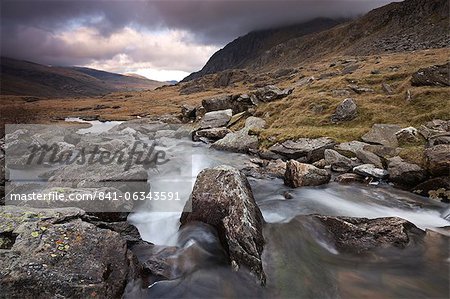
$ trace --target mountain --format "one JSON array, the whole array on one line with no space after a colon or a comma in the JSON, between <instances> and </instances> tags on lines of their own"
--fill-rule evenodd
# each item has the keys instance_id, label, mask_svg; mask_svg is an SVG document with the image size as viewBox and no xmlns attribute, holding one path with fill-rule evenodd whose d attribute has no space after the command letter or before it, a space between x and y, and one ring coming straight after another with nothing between
<instances>
[{"instance_id":1,"label":"mountain","mask_svg":"<svg viewBox=\"0 0 450 299\"><path fill-rule=\"evenodd\" d=\"M0 79L0 89L2 95L27 95L45 97L64 97L95 96L107 94L112 92L130 90L140 90L153 89L164 84L163 82L131 77L88 68L76 67L59 67L47 66L27 61L12 59L14 58L1 57Z\"/></svg>"},{"instance_id":2,"label":"mountain","mask_svg":"<svg viewBox=\"0 0 450 299\"><path fill-rule=\"evenodd\" d=\"M216 52L208 61L204 67L200 71L192 73L181 82L185 82L209 74L215 73L229 69L243 68L252 64L254 60L273 47L288 40L308 34L325 30L337 25L343 21L323 18L319 18L305 23L293 25L272 29L262 30L251 32L243 36L236 39L228 44L222 49Z\"/></svg>"},{"instance_id":3,"label":"mountain","mask_svg":"<svg viewBox=\"0 0 450 299\"><path fill-rule=\"evenodd\" d=\"M146 77L135 73L124 73L123 75L131 77L139 78L143 79L147 79Z\"/></svg>"},{"instance_id":4,"label":"mountain","mask_svg":"<svg viewBox=\"0 0 450 299\"><path fill-rule=\"evenodd\" d=\"M250 33L233 41L214 54L206 64L201 71L192 74L185 78L184 82L209 74L215 73L228 69L251 69L256 71L271 70L279 68L298 66L307 61L319 60L325 57L349 55L355 56L418 50L422 49L450 47L449 30L449 0L406 0L402 2L395 2L373 10L358 19L337 25L337 21L333 21L321 19L294 26Z\"/></svg>"}]
</instances>

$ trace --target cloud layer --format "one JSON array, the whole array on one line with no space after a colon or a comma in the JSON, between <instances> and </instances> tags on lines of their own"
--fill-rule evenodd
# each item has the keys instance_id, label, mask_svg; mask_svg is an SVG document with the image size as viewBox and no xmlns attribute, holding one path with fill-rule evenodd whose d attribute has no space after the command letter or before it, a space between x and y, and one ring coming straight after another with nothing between
<instances>
[{"instance_id":1,"label":"cloud layer","mask_svg":"<svg viewBox=\"0 0 450 299\"><path fill-rule=\"evenodd\" d=\"M69 0L49 1L42 0L28 1L1 0L1 50L2 55L54 65L83 65L116 72L141 72L146 69L155 73L163 71L176 71L179 75L200 69L212 54L231 40L250 31L302 22L318 17L353 17L392 1L386 0L354 0L302 1L298 0L278 1L253 0L239 1L210 0L206 1L119 1L115 0L103 1L73 1Z\"/></svg>"}]
</instances>

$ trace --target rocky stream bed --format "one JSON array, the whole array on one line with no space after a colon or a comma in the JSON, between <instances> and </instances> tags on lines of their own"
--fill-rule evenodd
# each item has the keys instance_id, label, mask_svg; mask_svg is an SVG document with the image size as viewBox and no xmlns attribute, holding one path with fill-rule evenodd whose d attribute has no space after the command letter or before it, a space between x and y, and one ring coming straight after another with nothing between
<instances>
[{"instance_id":1,"label":"rocky stream bed","mask_svg":"<svg viewBox=\"0 0 450 299\"><path fill-rule=\"evenodd\" d=\"M0 206L0 298L109 298L250 297L354 298L361 296L392 298L448 298L449 229L448 182L448 142L449 122L436 120L423 126L420 130L379 123L360 140L340 144L329 138L286 140L261 151L255 131L265 126L264 120L250 115L255 95L241 96L206 102L201 109L183 108L184 124L175 118L142 119L113 123L91 122L92 127L68 126L11 127L2 144L7 156L2 154L6 184L6 205ZM124 169L116 163L53 163L45 158L42 164L25 164L26 149L29 144L58 144L58 150L79 153L79 149L129 152L150 147L164 153L164 163L135 163ZM28 194L35 193L94 194L98 191L124 194L128 192L178 192L179 201L144 200L138 203L121 199L112 203L49 202L10 202L7 197L14 193ZM426 143L427 169L398 158L398 143L421 137ZM269 101L289 94L289 90L262 90L256 99ZM246 123L239 130L231 130L229 126L244 118ZM353 105L344 102L344 110Z\"/></svg>"}]
</instances>

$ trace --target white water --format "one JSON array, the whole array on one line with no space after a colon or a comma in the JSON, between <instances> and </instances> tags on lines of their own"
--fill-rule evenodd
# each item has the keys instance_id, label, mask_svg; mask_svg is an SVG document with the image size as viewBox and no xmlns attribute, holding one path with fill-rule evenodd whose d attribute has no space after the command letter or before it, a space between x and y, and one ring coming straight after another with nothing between
<instances>
[{"instance_id":1,"label":"white water","mask_svg":"<svg viewBox=\"0 0 450 299\"><path fill-rule=\"evenodd\" d=\"M334 182L324 186L293 189L286 187L280 179L257 179L249 178L255 198L262 211L265 221L269 223L283 223L288 222L297 215L315 214L372 218L387 217L398 217L408 220L422 229L441 227L450 225L448 221L441 216L445 209L443 205L432 203L429 199L396 189L388 185L369 186L359 185L341 185ZM204 169L222 164L226 164L241 168L250 159L246 155L217 151L184 140L171 152L172 158L176 160L177 167L164 167L164 177L173 180L180 176L179 169L185 167L191 170L190 187L185 187L183 191L184 200L169 212L152 212L156 208L149 206L129 216L129 221L137 226L144 240L161 245L174 245L179 225L179 219L184 206L199 172ZM153 189L163 189L167 187L162 185L156 174L150 180ZM283 191L288 191L293 195L293 199L286 200L283 195ZM186 156L191 157L185 160Z\"/></svg>"},{"instance_id":2,"label":"white water","mask_svg":"<svg viewBox=\"0 0 450 299\"><path fill-rule=\"evenodd\" d=\"M411 193L393 188L388 185L369 186L359 185L342 185L335 183L317 187L308 187L293 189L286 187L280 179L257 179L249 178L255 198L262 212L265 221L269 223L286 223L298 215L315 214L372 218L385 217L398 217L408 220L423 229L450 226L450 221L443 218L449 212L445 205L432 202L428 199ZM165 203L151 202L129 216L129 221L138 228L144 240L160 245L175 245L179 224L179 219L199 172L206 168L225 164L240 168L250 161L250 157L246 155L213 150L202 144L190 142L186 139L180 140L173 139L169 146L159 145L158 149L164 149L170 162L162 166L159 171L150 173L149 180L152 191L165 191L178 192L181 200L177 202ZM107 131L121 122L84 121L78 118L69 118L65 121L91 123L92 127L77 131L82 134L91 133L96 134ZM290 192L294 198L286 200L282 194L286 191Z\"/></svg>"}]
</instances>

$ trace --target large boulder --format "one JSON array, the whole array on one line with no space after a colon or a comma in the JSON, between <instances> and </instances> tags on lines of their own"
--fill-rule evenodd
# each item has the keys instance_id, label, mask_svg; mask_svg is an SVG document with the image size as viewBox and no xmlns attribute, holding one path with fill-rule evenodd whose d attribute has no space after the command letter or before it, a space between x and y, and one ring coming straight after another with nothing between
<instances>
[{"instance_id":1,"label":"large boulder","mask_svg":"<svg viewBox=\"0 0 450 299\"><path fill-rule=\"evenodd\" d=\"M257 135L252 134L252 130L258 130L264 128L266 123L263 119L255 117L250 117L246 119L245 127L238 131L227 134L225 137L213 143L212 147L216 149L226 151L246 153L250 150L256 150L259 144Z\"/></svg>"},{"instance_id":2,"label":"large boulder","mask_svg":"<svg viewBox=\"0 0 450 299\"><path fill-rule=\"evenodd\" d=\"M350 98L347 98L337 106L335 113L331 116L331 121L333 122L348 121L353 119L356 118L357 114L357 106L354 100Z\"/></svg>"},{"instance_id":3,"label":"large boulder","mask_svg":"<svg viewBox=\"0 0 450 299\"><path fill-rule=\"evenodd\" d=\"M331 177L329 173L325 169L320 169L312 165L303 163L293 160L289 160L286 164L286 170L284 180L284 184L290 187L296 188L303 186L315 186L325 184L329 182Z\"/></svg>"},{"instance_id":4,"label":"large boulder","mask_svg":"<svg viewBox=\"0 0 450 299\"><path fill-rule=\"evenodd\" d=\"M411 82L412 86L450 86L450 73L449 69L450 67L450 63L442 65L436 65L429 67L420 69L412 75Z\"/></svg>"},{"instance_id":5,"label":"large boulder","mask_svg":"<svg viewBox=\"0 0 450 299\"><path fill-rule=\"evenodd\" d=\"M313 139L307 138L300 138L296 140L288 140L281 143L277 143L269 148L269 151L283 157L284 160L292 159L297 160L301 162L312 163L324 158L324 153L325 149L332 149L336 144L334 140L325 136L320 138Z\"/></svg>"},{"instance_id":6,"label":"large boulder","mask_svg":"<svg viewBox=\"0 0 450 299\"><path fill-rule=\"evenodd\" d=\"M398 141L396 137L395 133L402 129L399 125L385 124L374 124L369 132L363 135L361 138L364 142L383 145L385 146L396 147L398 146Z\"/></svg>"},{"instance_id":7,"label":"large boulder","mask_svg":"<svg viewBox=\"0 0 450 299\"><path fill-rule=\"evenodd\" d=\"M281 99L291 94L293 90L293 88L283 90L273 85L269 85L258 89L251 94L251 97L255 98L255 102L259 101L262 102L270 102Z\"/></svg>"},{"instance_id":8,"label":"large boulder","mask_svg":"<svg viewBox=\"0 0 450 299\"><path fill-rule=\"evenodd\" d=\"M102 229L83 220L84 211L74 208L54 209L26 209L14 206L0 207L0 244L0 285L2 297L9 298L122 298L127 282L132 279L136 279L139 270L134 257L127 247L126 241L117 233L108 229Z\"/></svg>"},{"instance_id":9,"label":"large boulder","mask_svg":"<svg viewBox=\"0 0 450 299\"><path fill-rule=\"evenodd\" d=\"M426 179L426 172L418 165L406 162L401 158L399 156L389 159L388 166L389 177L391 181L397 184L404 186L414 186L418 184Z\"/></svg>"},{"instance_id":10,"label":"large boulder","mask_svg":"<svg viewBox=\"0 0 450 299\"><path fill-rule=\"evenodd\" d=\"M363 253L380 248L390 248L394 247L402 249L407 247L409 244L414 242L417 237L423 237L424 232L408 221L400 218L394 217L378 218L374 219L345 217L323 216L315 215L302 217L310 217L314 220L322 224L327 234L327 239L331 240L338 251L345 253Z\"/></svg>"},{"instance_id":11,"label":"large boulder","mask_svg":"<svg viewBox=\"0 0 450 299\"><path fill-rule=\"evenodd\" d=\"M265 274L262 265L261 255L265 241L262 232L263 218L261 212L254 199L252 191L245 175L238 170L229 166L221 166L204 170L198 175L190 198L180 219L182 225L195 221L204 222L218 229L219 237L228 251L231 265L235 268L244 267L251 271L264 286L265 282Z\"/></svg>"},{"instance_id":12,"label":"large boulder","mask_svg":"<svg viewBox=\"0 0 450 299\"><path fill-rule=\"evenodd\" d=\"M450 144L439 144L426 149L425 150L425 155L427 166L428 171L434 176L446 176L450 175Z\"/></svg>"},{"instance_id":13,"label":"large boulder","mask_svg":"<svg viewBox=\"0 0 450 299\"><path fill-rule=\"evenodd\" d=\"M330 164L333 171L340 172L346 172L350 170L355 166L353 161L350 159L340 154L336 151L331 149L325 149L324 154L325 160L329 166Z\"/></svg>"},{"instance_id":14,"label":"large boulder","mask_svg":"<svg viewBox=\"0 0 450 299\"><path fill-rule=\"evenodd\" d=\"M250 97L246 94L242 94L240 95L226 95L208 99L204 99L202 102L202 106L204 107L207 112L223 110L231 109L234 115L235 114L246 111L250 108L255 106Z\"/></svg>"},{"instance_id":15,"label":"large boulder","mask_svg":"<svg viewBox=\"0 0 450 299\"><path fill-rule=\"evenodd\" d=\"M387 178L388 174L388 173L385 169L375 167L373 164L362 164L364 165L360 165L353 168L353 172L360 175L367 177L377 178L378 179L382 179Z\"/></svg>"},{"instance_id":16,"label":"large boulder","mask_svg":"<svg viewBox=\"0 0 450 299\"><path fill-rule=\"evenodd\" d=\"M226 110L222 110L210 112L207 112L203 117L200 122L200 129L207 129L212 128L225 127L230 120L232 116L232 112L231 108Z\"/></svg>"}]
</instances>

